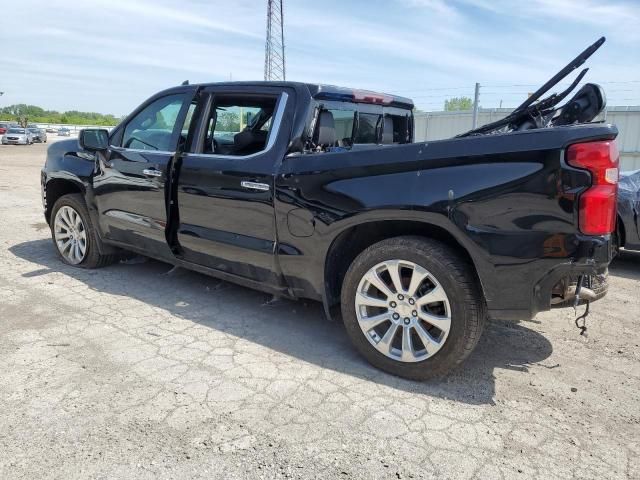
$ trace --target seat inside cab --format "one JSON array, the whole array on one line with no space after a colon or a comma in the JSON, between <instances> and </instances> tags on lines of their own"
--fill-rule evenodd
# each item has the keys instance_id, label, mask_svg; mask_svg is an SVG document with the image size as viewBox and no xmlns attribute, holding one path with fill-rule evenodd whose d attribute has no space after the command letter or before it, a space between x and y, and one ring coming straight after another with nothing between
<instances>
[{"instance_id":1,"label":"seat inside cab","mask_svg":"<svg viewBox=\"0 0 640 480\"><path fill-rule=\"evenodd\" d=\"M242 95L217 95L209 117L207 135L204 145L203 153L239 156L249 155L265 150L267 143L277 100L276 96Z\"/></svg>"}]
</instances>

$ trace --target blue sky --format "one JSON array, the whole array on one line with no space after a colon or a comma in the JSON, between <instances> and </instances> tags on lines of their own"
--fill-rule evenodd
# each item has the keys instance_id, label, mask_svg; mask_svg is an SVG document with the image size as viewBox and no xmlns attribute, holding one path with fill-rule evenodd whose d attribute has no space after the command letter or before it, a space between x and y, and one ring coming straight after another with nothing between
<instances>
[{"instance_id":1,"label":"blue sky","mask_svg":"<svg viewBox=\"0 0 640 480\"><path fill-rule=\"evenodd\" d=\"M500 0L314 0L285 0L285 36L288 80L319 82L384 91L412 97L419 109L440 110L445 98L460 95L472 96L475 81L480 82L482 107L514 106L600 35L607 35L607 43L590 59L588 79L603 83L611 105L640 105L640 1ZM263 73L266 0L46 0L4 1L0 16L0 92L0 106L16 103L29 103L60 110L71 109L125 115L152 93L188 79L192 82L262 79Z\"/></svg>"}]
</instances>

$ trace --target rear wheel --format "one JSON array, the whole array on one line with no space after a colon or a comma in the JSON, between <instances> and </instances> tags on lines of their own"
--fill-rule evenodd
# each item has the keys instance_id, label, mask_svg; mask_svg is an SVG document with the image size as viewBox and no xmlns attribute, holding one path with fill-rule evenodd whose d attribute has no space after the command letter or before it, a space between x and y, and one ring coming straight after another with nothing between
<instances>
[{"instance_id":1,"label":"rear wheel","mask_svg":"<svg viewBox=\"0 0 640 480\"><path fill-rule=\"evenodd\" d=\"M453 250L438 241L420 237L398 237L379 242L366 249L354 260L345 277L341 296L342 312L346 330L359 352L373 365L392 374L411 379L422 380L446 374L466 359L479 340L486 316L483 299L470 265Z\"/></svg>"},{"instance_id":2,"label":"rear wheel","mask_svg":"<svg viewBox=\"0 0 640 480\"><path fill-rule=\"evenodd\" d=\"M113 255L104 255L99 252L98 245L98 234L92 223L84 200L80 194L69 194L58 199L53 208L51 219L51 225L52 237L58 253L62 260L67 264L83 268L99 268L114 262L118 258Z\"/></svg>"}]
</instances>

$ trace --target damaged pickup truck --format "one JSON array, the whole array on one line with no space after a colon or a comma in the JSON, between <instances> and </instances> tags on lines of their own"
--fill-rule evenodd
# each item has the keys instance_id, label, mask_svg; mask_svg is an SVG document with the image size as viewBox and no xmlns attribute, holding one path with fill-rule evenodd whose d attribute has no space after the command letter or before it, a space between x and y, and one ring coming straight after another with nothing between
<instances>
[{"instance_id":1,"label":"damaged pickup truck","mask_svg":"<svg viewBox=\"0 0 640 480\"><path fill-rule=\"evenodd\" d=\"M611 233L615 228L618 155L614 141L618 132L612 125L591 122L606 104L601 88L587 83L564 106L556 107L584 77L584 70L568 90L542 98L545 93L582 63L604 42L601 38L505 119L448 140L414 143L413 101L402 97L321 85L287 82L241 82L177 86L154 95L111 131L87 128L75 139L51 144L41 178L45 216L61 261L81 268L108 266L127 250L277 295L322 301L329 317L340 312L347 332L357 350L375 366L404 378L423 379L447 373L466 359L477 344L487 316L500 319L530 319L542 310L596 300L605 294L607 268L612 256Z\"/></svg>"}]
</instances>

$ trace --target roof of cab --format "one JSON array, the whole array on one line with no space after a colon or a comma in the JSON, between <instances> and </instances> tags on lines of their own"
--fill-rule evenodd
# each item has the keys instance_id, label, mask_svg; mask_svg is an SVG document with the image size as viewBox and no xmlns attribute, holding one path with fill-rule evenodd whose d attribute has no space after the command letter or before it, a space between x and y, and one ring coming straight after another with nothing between
<instances>
[{"instance_id":1,"label":"roof of cab","mask_svg":"<svg viewBox=\"0 0 640 480\"><path fill-rule=\"evenodd\" d=\"M322 99L322 98L340 101L348 101L366 103L373 103L385 105L393 105L410 109L414 107L413 101L409 98L388 94L359 89L348 88L331 85L286 81L236 81L232 82L223 82L192 84L205 87L212 86L240 86L244 87L255 86L263 86L299 88L306 88L312 97Z\"/></svg>"}]
</instances>

